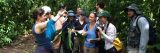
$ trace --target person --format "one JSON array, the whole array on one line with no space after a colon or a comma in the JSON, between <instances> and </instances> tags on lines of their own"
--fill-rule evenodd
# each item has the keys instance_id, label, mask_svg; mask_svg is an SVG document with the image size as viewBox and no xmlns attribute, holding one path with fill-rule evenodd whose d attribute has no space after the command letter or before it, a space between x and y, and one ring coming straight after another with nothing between
<instances>
[{"instance_id":1,"label":"person","mask_svg":"<svg viewBox=\"0 0 160 53\"><path fill-rule=\"evenodd\" d=\"M48 26L46 28L46 35L49 39L51 42L54 38L53 34L54 35L55 35L56 30L55 25L56 24L53 24L49 22L50 23L47 23ZM47 14L45 16L47 17L47 21L48 21L52 18L54 18L54 15L52 15L51 10L52 9L48 6L42 6L41 9L43 9L45 14ZM56 20L55 22L57 22ZM53 32L54 32L55 33L53 33Z\"/></svg>"},{"instance_id":2,"label":"person","mask_svg":"<svg viewBox=\"0 0 160 53\"><path fill-rule=\"evenodd\" d=\"M81 14L84 14L82 15L86 17L86 13L85 10L81 9L83 8L77 7L76 14L76 20L75 18L76 21L80 19ZM88 24L89 21L88 18L85 18L85 22L86 20Z\"/></svg>"},{"instance_id":3,"label":"person","mask_svg":"<svg viewBox=\"0 0 160 53\"><path fill-rule=\"evenodd\" d=\"M89 16L89 23L85 25L82 32L82 36L85 36L84 47L84 53L98 53L96 43L97 40L98 42L99 37L96 32L97 31L96 22L96 18L97 16L95 12L91 12ZM98 38L97 39L97 37L98 37Z\"/></svg>"},{"instance_id":4,"label":"person","mask_svg":"<svg viewBox=\"0 0 160 53\"><path fill-rule=\"evenodd\" d=\"M82 9L79 7L77 7L76 12L76 20L78 20L82 12Z\"/></svg>"},{"instance_id":5,"label":"person","mask_svg":"<svg viewBox=\"0 0 160 53\"><path fill-rule=\"evenodd\" d=\"M111 22L110 19L111 21L111 17L107 12L103 12L98 15L99 16L100 26L96 28L98 28L101 35L101 37L105 42L105 49L105 53L116 53L116 50L113 44L113 42L115 39L117 35L116 28ZM104 52L100 52L100 53L104 53Z\"/></svg>"},{"instance_id":6,"label":"person","mask_svg":"<svg viewBox=\"0 0 160 53\"><path fill-rule=\"evenodd\" d=\"M55 31L56 31L54 26L55 22L58 18L50 17L50 19L51 20L47 21L47 17L45 11L42 9L40 8L38 8L34 10L33 15L34 21L35 21L33 26L32 29L32 33L34 36L36 40L35 43L36 41L37 47L35 53L53 53L51 42L52 39L53 41L53 39L55 35L54 36Z\"/></svg>"},{"instance_id":7,"label":"person","mask_svg":"<svg viewBox=\"0 0 160 53\"><path fill-rule=\"evenodd\" d=\"M101 2L96 3L96 14L98 15L104 12L107 12L108 15L110 13L106 10L104 10L105 4L105 3L101 1ZM97 24L99 24L99 17L97 17L96 22L97 20Z\"/></svg>"},{"instance_id":8,"label":"person","mask_svg":"<svg viewBox=\"0 0 160 53\"><path fill-rule=\"evenodd\" d=\"M82 14L81 12L80 15L78 16L80 16L78 20L75 21L74 25L74 29L72 31L74 34L75 32L74 36L75 34L74 44L75 42L74 46L75 44L74 48L75 46L76 52L80 52L83 53L83 41L81 42L79 38L77 37L79 36L76 36L76 32L78 32L80 35L82 32L83 28L87 23L86 19L85 21L86 17L85 14L82 10Z\"/></svg>"},{"instance_id":9,"label":"person","mask_svg":"<svg viewBox=\"0 0 160 53\"><path fill-rule=\"evenodd\" d=\"M73 40L74 36L72 35L72 31L70 30L74 29L75 17L74 11L73 10L69 10L68 13L68 18L66 22L64 22L62 30L62 32L64 35L63 34L61 40L62 38L62 44L64 52L65 53L72 53L73 48L73 44L74 38Z\"/></svg>"},{"instance_id":10,"label":"person","mask_svg":"<svg viewBox=\"0 0 160 53\"><path fill-rule=\"evenodd\" d=\"M149 24L147 20L144 16L140 16L142 15L142 12L141 12L136 4L133 4L129 5L129 6L125 8L125 11L127 15L131 20L129 28L128 37L127 35L128 40L127 43L128 41L127 45L127 49L128 53L146 53L146 49L149 38Z\"/></svg>"},{"instance_id":11,"label":"person","mask_svg":"<svg viewBox=\"0 0 160 53\"><path fill-rule=\"evenodd\" d=\"M97 3L96 4L96 14L98 15L104 12L108 12L106 13L109 14L109 12L105 10L104 11L105 3L101 1ZM105 44L104 40L101 39L99 42L99 47L98 47L99 49L99 53L103 53L105 51L104 46L105 48ZM99 22L99 16L98 16L96 21L99 26L100 22L99 24L100 20Z\"/></svg>"},{"instance_id":12,"label":"person","mask_svg":"<svg viewBox=\"0 0 160 53\"><path fill-rule=\"evenodd\" d=\"M80 19L76 20L74 26L75 26L75 30L79 31L82 30L83 30L83 28L87 23L87 21L85 19L86 17L84 12L82 12L81 14L80 12L79 18Z\"/></svg>"},{"instance_id":13,"label":"person","mask_svg":"<svg viewBox=\"0 0 160 53\"><path fill-rule=\"evenodd\" d=\"M45 14L46 14L47 18L48 21L50 18L50 17L54 17L51 12L51 8L48 6L42 6L41 9L43 9Z\"/></svg>"},{"instance_id":14,"label":"person","mask_svg":"<svg viewBox=\"0 0 160 53\"><path fill-rule=\"evenodd\" d=\"M55 24L55 27L57 31L61 30L63 25L63 23L67 20L66 16L67 18L67 14L66 7L62 4L61 3L60 9L55 17L59 17L59 18ZM56 35L55 39L53 41L53 45L54 53L60 53L61 41L61 35L60 37L59 32L57 32Z\"/></svg>"},{"instance_id":15,"label":"person","mask_svg":"<svg viewBox=\"0 0 160 53\"><path fill-rule=\"evenodd\" d=\"M104 10L105 4L102 2L98 2L96 5L96 11L98 16L98 13L102 13Z\"/></svg>"}]
</instances>

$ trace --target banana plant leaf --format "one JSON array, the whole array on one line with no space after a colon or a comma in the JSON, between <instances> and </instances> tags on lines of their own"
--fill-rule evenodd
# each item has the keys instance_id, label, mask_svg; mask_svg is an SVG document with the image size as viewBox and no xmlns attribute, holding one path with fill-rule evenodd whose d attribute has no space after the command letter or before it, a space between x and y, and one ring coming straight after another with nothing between
<instances>
[{"instance_id":1,"label":"banana plant leaf","mask_svg":"<svg viewBox=\"0 0 160 53\"><path fill-rule=\"evenodd\" d=\"M72 50L73 46L73 44L71 38L72 29L68 28L68 45L71 50Z\"/></svg>"},{"instance_id":2,"label":"banana plant leaf","mask_svg":"<svg viewBox=\"0 0 160 53\"><path fill-rule=\"evenodd\" d=\"M83 35L77 32L76 33L76 34L81 44L82 43L84 42L84 38L86 37L82 36Z\"/></svg>"}]
</instances>

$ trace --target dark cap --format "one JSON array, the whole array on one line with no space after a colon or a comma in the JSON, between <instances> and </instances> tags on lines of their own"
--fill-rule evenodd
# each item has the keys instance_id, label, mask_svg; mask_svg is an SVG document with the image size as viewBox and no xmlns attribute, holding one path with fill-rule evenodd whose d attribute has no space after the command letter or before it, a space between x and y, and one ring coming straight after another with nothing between
<instances>
[{"instance_id":1,"label":"dark cap","mask_svg":"<svg viewBox=\"0 0 160 53\"><path fill-rule=\"evenodd\" d=\"M73 10L69 10L68 12L68 16L75 16L74 11Z\"/></svg>"},{"instance_id":2,"label":"dark cap","mask_svg":"<svg viewBox=\"0 0 160 53\"><path fill-rule=\"evenodd\" d=\"M102 17L103 16L107 18L111 18L111 14L110 16L109 12L105 11L100 13L99 12L98 17Z\"/></svg>"}]
</instances>

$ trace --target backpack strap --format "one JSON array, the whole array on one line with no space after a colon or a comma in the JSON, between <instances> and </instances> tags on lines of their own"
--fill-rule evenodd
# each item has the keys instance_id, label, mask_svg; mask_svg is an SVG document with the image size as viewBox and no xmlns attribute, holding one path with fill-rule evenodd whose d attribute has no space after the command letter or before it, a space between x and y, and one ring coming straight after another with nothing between
<instances>
[{"instance_id":1,"label":"backpack strap","mask_svg":"<svg viewBox=\"0 0 160 53\"><path fill-rule=\"evenodd\" d=\"M139 20L139 18L141 18L142 16L139 15L139 16L137 16L137 18L136 18L136 28L138 31L137 32L139 32L141 34L141 32L139 26L138 26L138 20ZM140 37L139 37L139 44L140 44ZM140 36L141 36L141 35ZM139 47L138 48L139 48Z\"/></svg>"},{"instance_id":2,"label":"backpack strap","mask_svg":"<svg viewBox=\"0 0 160 53\"><path fill-rule=\"evenodd\" d=\"M89 30L89 25L91 25L89 23L86 25L86 31L88 31ZM96 38L98 38L98 34L97 34L97 31L95 31L95 34L96 34ZM97 28L98 26L96 23L95 28ZM96 29L97 30L97 29Z\"/></svg>"},{"instance_id":3,"label":"backpack strap","mask_svg":"<svg viewBox=\"0 0 160 53\"><path fill-rule=\"evenodd\" d=\"M138 25L138 22L139 18L143 17L144 16L141 15L137 16L136 21L136 27L140 33L141 33L140 29Z\"/></svg>"},{"instance_id":4,"label":"backpack strap","mask_svg":"<svg viewBox=\"0 0 160 53\"><path fill-rule=\"evenodd\" d=\"M89 24L90 26L89 22L87 25L86 23L86 31L90 30L89 29Z\"/></svg>"},{"instance_id":5,"label":"backpack strap","mask_svg":"<svg viewBox=\"0 0 160 53\"><path fill-rule=\"evenodd\" d=\"M105 35L107 31L105 30L107 30L110 23L108 23L105 29L104 28L105 31Z\"/></svg>"}]
</instances>

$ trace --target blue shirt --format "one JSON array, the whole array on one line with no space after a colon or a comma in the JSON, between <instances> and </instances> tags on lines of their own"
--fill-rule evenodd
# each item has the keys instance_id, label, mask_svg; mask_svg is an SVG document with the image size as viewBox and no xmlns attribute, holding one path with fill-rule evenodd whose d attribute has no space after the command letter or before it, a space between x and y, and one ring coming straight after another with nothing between
<instances>
[{"instance_id":1,"label":"blue shirt","mask_svg":"<svg viewBox=\"0 0 160 53\"><path fill-rule=\"evenodd\" d=\"M87 24L84 26L84 30L87 31L87 34L85 38L84 46L89 47L87 48L92 48L96 47L95 43L90 43L89 40L92 39L96 39L96 26L93 26L95 27L91 30L90 31L89 24Z\"/></svg>"},{"instance_id":2,"label":"blue shirt","mask_svg":"<svg viewBox=\"0 0 160 53\"><path fill-rule=\"evenodd\" d=\"M50 40L48 41L52 41L54 39L56 30L55 25L55 21L51 19L51 20L48 21L45 32L46 34L46 38Z\"/></svg>"}]
</instances>

